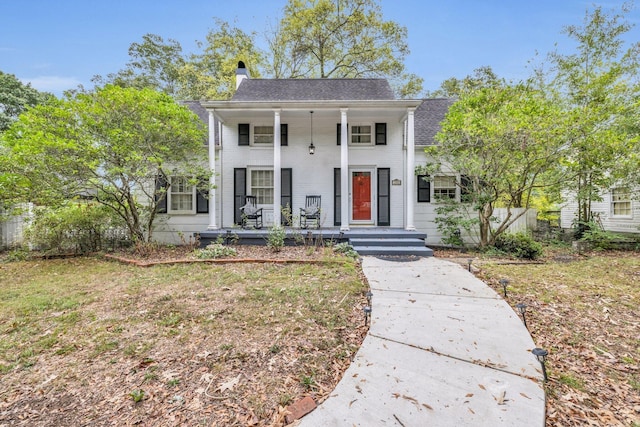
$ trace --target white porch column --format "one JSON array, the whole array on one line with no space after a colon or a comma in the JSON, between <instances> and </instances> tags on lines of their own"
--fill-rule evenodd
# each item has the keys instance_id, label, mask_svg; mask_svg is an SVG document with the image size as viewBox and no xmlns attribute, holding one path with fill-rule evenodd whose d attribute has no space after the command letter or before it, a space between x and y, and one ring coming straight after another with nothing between
<instances>
[{"instance_id":1,"label":"white porch column","mask_svg":"<svg viewBox=\"0 0 640 427\"><path fill-rule=\"evenodd\" d=\"M349 202L350 198L349 193L349 181L348 138L347 108L340 108L341 118L341 194L341 224L340 231L349 231Z\"/></svg>"},{"instance_id":2,"label":"white porch column","mask_svg":"<svg viewBox=\"0 0 640 427\"><path fill-rule=\"evenodd\" d=\"M274 158L273 162L274 168L274 189L273 212L273 226L281 226L281 123L280 110L274 110Z\"/></svg>"},{"instance_id":3,"label":"white porch column","mask_svg":"<svg viewBox=\"0 0 640 427\"><path fill-rule=\"evenodd\" d=\"M215 177L216 172L215 167L216 158L215 147L215 120L213 111L209 111L208 120L208 147L209 167L211 175L209 180L210 185L208 205L209 215L209 224L207 228L210 230L217 230L218 228L216 214L216 200Z\"/></svg>"},{"instance_id":4,"label":"white porch column","mask_svg":"<svg viewBox=\"0 0 640 427\"><path fill-rule=\"evenodd\" d=\"M415 186L415 150L414 127L414 114L415 108L409 108L407 118L407 165L405 182L406 180L406 230L411 231L415 231L414 218Z\"/></svg>"}]
</instances>

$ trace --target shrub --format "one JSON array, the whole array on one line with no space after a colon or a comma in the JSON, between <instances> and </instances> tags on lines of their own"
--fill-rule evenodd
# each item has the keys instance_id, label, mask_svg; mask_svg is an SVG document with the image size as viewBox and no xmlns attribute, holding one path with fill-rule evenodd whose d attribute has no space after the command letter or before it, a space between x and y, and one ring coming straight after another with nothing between
<instances>
[{"instance_id":1,"label":"shrub","mask_svg":"<svg viewBox=\"0 0 640 427\"><path fill-rule=\"evenodd\" d=\"M284 227L280 226L272 226L269 230L267 238L267 246L274 252L280 252L284 246L286 234Z\"/></svg>"},{"instance_id":2,"label":"shrub","mask_svg":"<svg viewBox=\"0 0 640 427\"><path fill-rule=\"evenodd\" d=\"M87 253L103 249L103 245L110 240L114 230L123 229L123 224L105 207L96 203L70 202L60 207L54 208L44 208L36 210L34 219L25 232L25 237L30 244L44 251L62 253L72 252L77 253Z\"/></svg>"},{"instance_id":3,"label":"shrub","mask_svg":"<svg viewBox=\"0 0 640 427\"><path fill-rule=\"evenodd\" d=\"M589 243L590 247L597 250L610 250L619 247L624 246L624 244L631 245L633 241L625 236L607 231L596 225L590 223L583 232L580 240Z\"/></svg>"},{"instance_id":4,"label":"shrub","mask_svg":"<svg viewBox=\"0 0 640 427\"><path fill-rule=\"evenodd\" d=\"M521 259L535 259L542 255L543 250L541 244L533 240L528 234L522 233L504 233L497 236L497 237L493 245L494 248L500 251Z\"/></svg>"},{"instance_id":5,"label":"shrub","mask_svg":"<svg viewBox=\"0 0 640 427\"><path fill-rule=\"evenodd\" d=\"M209 244L205 249L197 249L194 251L197 258L202 259L213 259L222 257L233 256L237 255L236 249L228 246L224 246L223 244L219 243Z\"/></svg>"},{"instance_id":6,"label":"shrub","mask_svg":"<svg viewBox=\"0 0 640 427\"><path fill-rule=\"evenodd\" d=\"M334 252L342 254L348 257L354 258L358 258L359 254L354 249L352 245L351 245L347 242L342 242L344 243L339 243L332 247Z\"/></svg>"}]
</instances>

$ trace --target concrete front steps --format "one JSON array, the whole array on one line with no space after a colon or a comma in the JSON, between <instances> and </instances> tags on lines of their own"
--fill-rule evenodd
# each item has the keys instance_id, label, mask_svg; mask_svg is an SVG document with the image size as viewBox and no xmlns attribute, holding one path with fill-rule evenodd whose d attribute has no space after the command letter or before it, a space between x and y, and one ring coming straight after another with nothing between
<instances>
[{"instance_id":1,"label":"concrete front steps","mask_svg":"<svg viewBox=\"0 0 640 427\"><path fill-rule=\"evenodd\" d=\"M426 234L415 231L408 231L400 228L382 227L354 227L347 231L342 231L337 228L328 228L301 230L292 228L286 228L285 245L299 245L299 238L303 237L310 242L314 242L320 239L336 243L349 242L360 255L414 256L425 257L433 256L433 251L425 245ZM209 230L197 233L202 248L220 239L227 244L235 243L253 245L262 245L266 244L269 232L268 227L258 230L234 228L232 229Z\"/></svg>"},{"instance_id":2,"label":"concrete front steps","mask_svg":"<svg viewBox=\"0 0 640 427\"><path fill-rule=\"evenodd\" d=\"M419 233L412 234L414 235L401 234L394 236L350 237L349 242L357 253L361 255L367 255L406 256L410 255L414 256L427 257L433 256L433 250L425 246L425 240L426 236Z\"/></svg>"}]
</instances>

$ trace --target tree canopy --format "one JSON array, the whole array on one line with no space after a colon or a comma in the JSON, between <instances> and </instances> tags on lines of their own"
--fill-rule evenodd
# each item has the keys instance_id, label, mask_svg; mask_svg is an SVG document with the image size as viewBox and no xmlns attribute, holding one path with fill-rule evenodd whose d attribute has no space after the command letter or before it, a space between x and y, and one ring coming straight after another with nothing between
<instances>
[{"instance_id":1,"label":"tree canopy","mask_svg":"<svg viewBox=\"0 0 640 427\"><path fill-rule=\"evenodd\" d=\"M473 86L458 92L459 99L450 109L437 136L438 146L428 148L427 153L435 160L431 174L439 172L442 164L463 175L461 193L465 194L464 200L476 214L480 232L479 245L484 246L491 245L502 232L523 213L512 215L512 208L529 208L533 191L550 183L544 177L554 172L563 153L564 143L557 130L562 117L559 110L545 94L525 83L509 84L493 79L489 86ZM507 216L499 223L494 223L494 209L499 206L507 208Z\"/></svg>"},{"instance_id":2,"label":"tree canopy","mask_svg":"<svg viewBox=\"0 0 640 427\"><path fill-rule=\"evenodd\" d=\"M266 33L268 51L260 50L256 32L248 33L220 19L215 19L214 29L209 30L204 41L198 42L199 52L184 53L179 42L171 39L165 40L156 34L146 34L141 42L133 43L129 50L130 61L123 70L103 78L97 77L98 82L107 82L127 87L150 87L164 92L178 99L229 99L235 91L235 70L239 61L244 62L253 77L294 78L387 78L400 97L417 96L422 90L422 79L405 71L404 60L409 53L406 28L394 22L384 20L377 0L290 0L276 29Z\"/></svg>"},{"instance_id":3,"label":"tree canopy","mask_svg":"<svg viewBox=\"0 0 640 427\"><path fill-rule=\"evenodd\" d=\"M378 2L374 0L289 0L284 10L284 15L270 41L270 45L273 75L277 78L342 78L385 77L390 79L401 96L417 95L422 89L422 80L416 76L405 72L404 59L409 53L409 48L406 42L407 29L392 21L384 21Z\"/></svg>"},{"instance_id":4,"label":"tree canopy","mask_svg":"<svg viewBox=\"0 0 640 427\"><path fill-rule=\"evenodd\" d=\"M206 156L204 143L206 136L201 120L186 107L178 104L168 95L149 89L122 88L117 86L109 85L91 92L81 92L28 110L1 136L0 146L10 161L9 175L15 178L16 192L26 198L51 205L81 195L92 197L111 209L125 221L133 238L142 241L150 238L158 203L165 197L164 190L154 187L154 178L159 175L180 174L191 178L209 176L206 167L199 167L199 161Z\"/></svg>"},{"instance_id":5,"label":"tree canopy","mask_svg":"<svg viewBox=\"0 0 640 427\"><path fill-rule=\"evenodd\" d=\"M608 14L598 6L591 12L587 12L582 26L566 26L564 32L577 43L576 51L571 54L554 53L550 56L555 69L552 87L557 95L557 102L561 104L568 119L563 134L571 151L564 161L564 165L573 177L569 183L568 189L574 194L578 203L578 223L582 229L591 219L591 203L601 199L601 192L618 182L625 182L624 166L637 145L638 128L628 124L636 122L640 113L638 102L640 91L637 79L640 42L625 47L622 37L632 27L623 17L629 10L625 4L620 13Z\"/></svg>"},{"instance_id":6,"label":"tree canopy","mask_svg":"<svg viewBox=\"0 0 640 427\"><path fill-rule=\"evenodd\" d=\"M28 108L41 103L53 95L41 92L31 87L29 84L23 84L15 75L6 73L0 71L0 132L6 130L12 122L16 120L20 114Z\"/></svg>"}]
</instances>

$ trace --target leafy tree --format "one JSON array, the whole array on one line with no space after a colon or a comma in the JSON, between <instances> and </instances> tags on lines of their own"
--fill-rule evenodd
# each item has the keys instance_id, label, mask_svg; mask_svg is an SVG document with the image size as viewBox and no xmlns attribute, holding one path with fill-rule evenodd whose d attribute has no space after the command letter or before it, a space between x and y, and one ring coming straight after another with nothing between
<instances>
[{"instance_id":1,"label":"leafy tree","mask_svg":"<svg viewBox=\"0 0 640 427\"><path fill-rule=\"evenodd\" d=\"M220 19L215 19L216 30L209 30L205 42L198 42L202 52L191 55L188 62L181 70L182 90L180 94L183 99L229 99L235 93L235 71L239 61L243 61L253 77L260 77L260 70L265 64L264 54L256 45L255 41L256 33L248 34L241 30Z\"/></svg>"},{"instance_id":2,"label":"leafy tree","mask_svg":"<svg viewBox=\"0 0 640 427\"><path fill-rule=\"evenodd\" d=\"M26 112L3 134L0 146L9 157L11 166L10 172L25 192L22 197L51 204L80 195L89 195L114 212L125 221L133 239L139 241L150 239L159 201L165 197L164 190L154 187L154 178L160 175L168 176L177 174L193 177L209 176L205 168L198 166L198 160L206 157L205 144L206 133L199 118L185 107L178 104L168 95L149 89L124 88L108 85L95 91L67 95L65 99L34 107Z\"/></svg>"},{"instance_id":3,"label":"leafy tree","mask_svg":"<svg viewBox=\"0 0 640 427\"><path fill-rule=\"evenodd\" d=\"M108 81L123 87L150 88L166 93L172 96L176 96L181 88L180 73L186 62L182 52L182 48L179 42L172 39L164 40L161 36L153 34L144 34L141 43L132 43L129 48L130 61L122 71L106 76ZM100 83L104 80L98 76L94 79Z\"/></svg>"},{"instance_id":4,"label":"leafy tree","mask_svg":"<svg viewBox=\"0 0 640 427\"><path fill-rule=\"evenodd\" d=\"M623 19L631 6L624 4L621 12L610 15L598 7L585 15L583 26L567 26L563 31L577 43L576 53L565 55L555 53L550 56L556 68L554 84L561 95L558 100L563 106L567 118L565 130L565 137L571 151L564 164L573 177L569 189L575 195L578 205L579 235L583 232L586 225L590 220L592 202L601 199L600 192L623 177L623 168L637 142L637 129L628 126L629 121L637 121L639 88L634 79L638 70L638 55L640 51L640 42L625 48L622 37L632 26Z\"/></svg>"},{"instance_id":5,"label":"leafy tree","mask_svg":"<svg viewBox=\"0 0 640 427\"><path fill-rule=\"evenodd\" d=\"M151 88L168 94L177 99L229 99L235 91L235 70L239 61L243 60L255 78L260 76L259 70L265 62L263 54L255 45L255 34L246 34L242 30L230 26L227 22L216 19L216 29L208 32L205 42L198 42L198 46L203 50L199 53L184 54L180 43L172 39L165 40L160 36L153 34L145 34L141 43L132 43L129 49L130 61L122 71L108 75L106 79L98 75L93 79L98 83L108 82L122 87Z\"/></svg>"},{"instance_id":6,"label":"leafy tree","mask_svg":"<svg viewBox=\"0 0 640 427\"><path fill-rule=\"evenodd\" d=\"M415 75L406 73L403 61L410 51L406 42L407 29L391 21L384 21L379 6L375 0L289 0L278 28L269 41L272 60L272 70L275 78L342 78L383 77L390 78L398 93L403 96L417 95L422 89L422 80Z\"/></svg>"},{"instance_id":7,"label":"leafy tree","mask_svg":"<svg viewBox=\"0 0 640 427\"><path fill-rule=\"evenodd\" d=\"M436 161L419 173L432 175L444 167L460 173L463 178L460 183L464 202L459 209L476 211L479 229L479 245L483 247L493 244L496 238L524 213L514 214L512 208L530 208L533 192L549 183L545 176L553 173L563 152L564 143L557 130L561 117L559 110L544 94L526 83L510 84L493 82L488 86L472 87L459 92L459 99L450 109L437 136L440 145L426 148L427 154ZM507 214L502 222L494 224L494 209L499 206L507 208Z\"/></svg>"},{"instance_id":8,"label":"leafy tree","mask_svg":"<svg viewBox=\"0 0 640 427\"><path fill-rule=\"evenodd\" d=\"M495 87L499 86L503 83L494 72L491 67L486 66L475 69L473 74L461 79L453 77L448 79L441 83L440 88L432 92L428 92L426 95L427 98L457 98L466 92L482 88Z\"/></svg>"},{"instance_id":9,"label":"leafy tree","mask_svg":"<svg viewBox=\"0 0 640 427\"><path fill-rule=\"evenodd\" d=\"M0 132L6 130L15 119L24 111L29 107L34 106L43 102L52 95L48 93L39 92L28 84L23 84L15 75L5 73L0 70Z\"/></svg>"}]
</instances>

